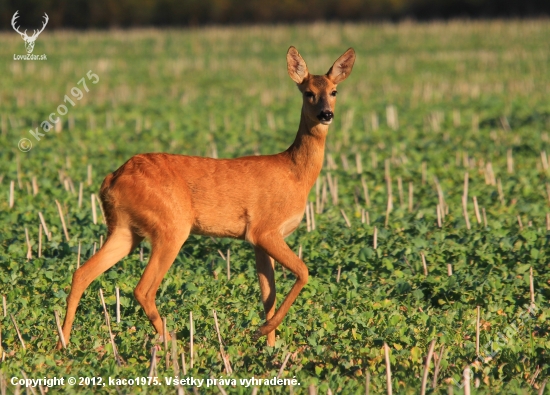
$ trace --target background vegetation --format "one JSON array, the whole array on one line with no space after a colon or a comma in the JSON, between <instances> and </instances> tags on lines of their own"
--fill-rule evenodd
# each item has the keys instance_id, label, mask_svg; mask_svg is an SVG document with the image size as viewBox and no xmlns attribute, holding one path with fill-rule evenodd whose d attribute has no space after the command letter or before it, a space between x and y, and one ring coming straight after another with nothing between
<instances>
[{"instance_id":1,"label":"background vegetation","mask_svg":"<svg viewBox=\"0 0 550 395\"><path fill-rule=\"evenodd\" d=\"M142 0L104 0L94 1L88 0L66 1L34 0L0 0L0 26L10 30L10 21L15 11L20 10L20 22L26 29L40 26L40 19L45 11L50 17L49 28L71 28L75 29L144 26L192 26L216 24L234 24L283 23L302 21L333 21L396 20L411 18L421 20L440 18L485 18L489 17L510 18L550 16L550 3L546 1L532 0L374 0L367 1L355 0L217 0L162 0L158 1Z\"/></svg>"},{"instance_id":2,"label":"background vegetation","mask_svg":"<svg viewBox=\"0 0 550 395\"><path fill-rule=\"evenodd\" d=\"M313 73L324 73L339 55L352 45L359 55L352 76L341 85L335 122L328 138L327 161L318 183L329 192L323 209L315 215L316 229L308 233L305 222L287 241L296 252L301 246L311 279L280 327L276 347L268 348L251 336L263 321L252 248L243 242L193 237L186 243L157 295L158 308L178 337L178 354L184 352L189 362L189 311L195 316L195 366L187 374L202 378L225 376L211 310L216 309L226 349L236 377L274 377L288 352L291 356L281 377L296 377L302 385L293 391L302 394L311 383L324 392L364 393L368 372L371 391L383 393L386 388L383 342L390 345L394 392L418 394L427 347L436 338L436 356L442 351L436 393L446 393L449 385L457 395L463 369L475 361L476 307L481 306L480 339L482 351L491 341L497 354L473 365L475 393L532 393L542 386L550 370L548 328L550 285L547 226L550 107L547 100L550 89L549 53L550 25L543 21L519 22L462 22L419 24L318 24L293 26L99 32L43 32L34 53L47 53L48 61L12 61L13 53L25 53L21 38L12 32L0 35L0 168L0 294L7 297L7 316L0 316L2 359L0 370L5 380L24 371L29 377L76 376L122 377L147 376L154 338L152 327L131 294L145 266L137 250L90 285L79 308L68 351L52 351L57 340L54 311L63 315L72 274L76 267L79 241L83 262L106 233L103 223L93 224L90 195L97 192L103 178L135 153L156 151L224 157L273 153L286 149L293 140L300 115L300 95L286 72L285 52L290 44L298 47ZM50 115L90 69L99 76L99 82L70 107L60 126L37 142L28 133ZM117 368L98 296L100 287L105 295L117 347L126 364ZM533 269L536 315L525 317L523 305L530 303L529 270ZM278 295L288 291L294 279L277 266ZM52 234L51 242L42 237L42 257L38 257L40 211ZM464 173L469 180L467 207L471 229L467 229L462 207ZM114 320L115 286L121 291L122 319L118 325ZM121 393L165 392L167 388L119 387ZM61 204L71 241L65 241L55 200ZM226 265L217 251L231 250L231 280L226 279ZM473 195L486 213L487 225L474 217ZM25 136L35 144L28 154L18 151L17 142ZM328 189L328 173L338 186L337 203ZM393 191L393 210L387 217L388 179ZM437 225L436 206L441 204L446 215L441 228ZM503 341L499 336L514 322L519 329ZM159 360L159 378L175 374ZM24 350L9 315L14 316L26 345ZM262 388L260 393L288 393L288 388ZM250 388L225 388L232 393L250 393ZM427 260L428 276L423 273L421 253ZM27 260L26 230L33 258ZM73 391L95 392L99 389L74 387ZM413 187L412 211L408 199L409 184ZM83 204L78 205L80 184L83 189ZM365 180L369 193L368 203L361 179ZM315 189L309 198L317 209ZM118 393L114 387L103 387L105 392ZM370 225L360 219L368 211ZM14 205L9 203L12 182Z\"/></svg>"}]
</instances>

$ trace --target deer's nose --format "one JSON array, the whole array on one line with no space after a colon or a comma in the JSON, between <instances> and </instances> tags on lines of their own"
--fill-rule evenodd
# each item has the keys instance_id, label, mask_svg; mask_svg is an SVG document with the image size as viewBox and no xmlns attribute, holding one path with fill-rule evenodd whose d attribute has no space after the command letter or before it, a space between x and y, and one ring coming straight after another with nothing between
<instances>
[{"instance_id":1,"label":"deer's nose","mask_svg":"<svg viewBox=\"0 0 550 395\"><path fill-rule=\"evenodd\" d=\"M321 121L325 121L327 122L332 120L334 116L334 115L332 111L321 111L319 115L316 117Z\"/></svg>"}]
</instances>

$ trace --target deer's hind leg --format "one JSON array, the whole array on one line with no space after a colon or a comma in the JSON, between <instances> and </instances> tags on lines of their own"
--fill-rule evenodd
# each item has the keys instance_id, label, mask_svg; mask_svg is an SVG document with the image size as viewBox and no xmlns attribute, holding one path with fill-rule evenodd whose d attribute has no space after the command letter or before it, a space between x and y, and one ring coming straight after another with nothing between
<instances>
[{"instance_id":1,"label":"deer's hind leg","mask_svg":"<svg viewBox=\"0 0 550 395\"><path fill-rule=\"evenodd\" d=\"M275 276L274 271L274 259L269 256L264 250L258 247L255 247L256 263L257 272L260 286L261 298L263 304L267 322L275 315L276 300ZM267 334L267 343L270 347L275 345L275 329Z\"/></svg>"},{"instance_id":2,"label":"deer's hind leg","mask_svg":"<svg viewBox=\"0 0 550 395\"><path fill-rule=\"evenodd\" d=\"M160 284L177 256L183 244L189 236L190 231L190 227L187 228L171 229L155 235L151 240L152 249L150 258L142 276L134 291L134 296L142 307L159 335L164 336L162 321L155 302L155 297Z\"/></svg>"},{"instance_id":3,"label":"deer's hind leg","mask_svg":"<svg viewBox=\"0 0 550 395\"><path fill-rule=\"evenodd\" d=\"M100 250L95 254L83 265L74 272L70 292L67 298L67 308L63 328L63 337L68 345L71 330L77 308L83 293L93 280L117 263L121 259L130 253L144 238L127 228L115 227ZM59 350L62 346L60 341L57 346Z\"/></svg>"}]
</instances>

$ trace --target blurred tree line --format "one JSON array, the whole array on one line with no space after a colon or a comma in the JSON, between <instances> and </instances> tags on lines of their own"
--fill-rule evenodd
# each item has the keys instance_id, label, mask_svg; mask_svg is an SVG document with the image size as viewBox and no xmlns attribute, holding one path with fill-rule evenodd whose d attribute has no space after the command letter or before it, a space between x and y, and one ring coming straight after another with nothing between
<instances>
[{"instance_id":1,"label":"blurred tree line","mask_svg":"<svg viewBox=\"0 0 550 395\"><path fill-rule=\"evenodd\" d=\"M458 18L483 18L534 17L550 15L550 0L367 0L115 0L0 0L0 22L4 29L10 28L10 21L15 11L19 10L21 15L19 22L23 28L38 26L44 11L50 16L49 27L56 28L103 28L145 26L196 26L212 24L232 24L279 23L303 21L330 21L397 20L407 18L420 20Z\"/></svg>"}]
</instances>

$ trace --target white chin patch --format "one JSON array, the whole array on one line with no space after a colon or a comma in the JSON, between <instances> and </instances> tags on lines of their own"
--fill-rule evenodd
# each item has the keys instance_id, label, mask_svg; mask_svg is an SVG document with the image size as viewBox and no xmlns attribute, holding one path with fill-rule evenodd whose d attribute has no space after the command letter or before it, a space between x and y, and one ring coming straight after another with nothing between
<instances>
[{"instance_id":1,"label":"white chin patch","mask_svg":"<svg viewBox=\"0 0 550 395\"><path fill-rule=\"evenodd\" d=\"M319 121L324 125L330 125L332 123L332 119L328 121L323 121L325 120Z\"/></svg>"}]
</instances>

